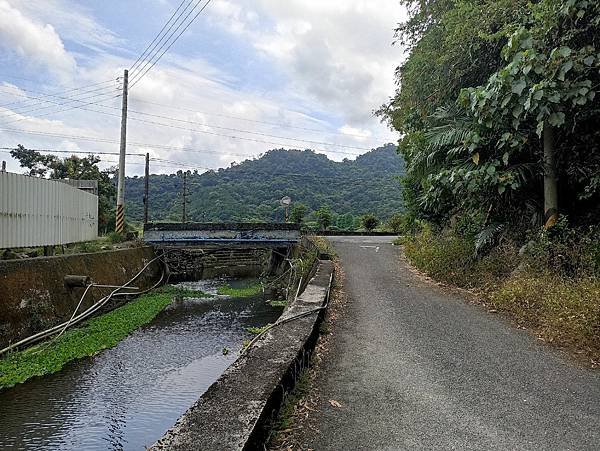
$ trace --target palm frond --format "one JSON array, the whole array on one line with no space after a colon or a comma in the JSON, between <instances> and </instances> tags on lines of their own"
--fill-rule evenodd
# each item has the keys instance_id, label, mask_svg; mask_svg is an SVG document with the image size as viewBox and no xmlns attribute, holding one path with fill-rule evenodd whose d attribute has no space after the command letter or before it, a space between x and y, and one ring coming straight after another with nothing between
<instances>
[{"instance_id":1,"label":"palm frond","mask_svg":"<svg viewBox=\"0 0 600 451\"><path fill-rule=\"evenodd\" d=\"M475 253L476 255L484 248L488 245L492 244L497 236L505 227L505 223L491 223L480 231L476 236L475 243Z\"/></svg>"}]
</instances>

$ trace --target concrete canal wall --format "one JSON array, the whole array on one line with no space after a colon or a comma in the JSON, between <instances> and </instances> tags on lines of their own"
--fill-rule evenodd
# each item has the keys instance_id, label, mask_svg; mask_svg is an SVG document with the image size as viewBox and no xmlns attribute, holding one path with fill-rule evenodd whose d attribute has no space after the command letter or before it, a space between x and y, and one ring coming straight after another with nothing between
<instances>
[{"instance_id":1,"label":"concrete canal wall","mask_svg":"<svg viewBox=\"0 0 600 451\"><path fill-rule=\"evenodd\" d=\"M153 445L152 450L212 450L251 450L262 449L272 421L278 413L286 390L292 387L301 367L305 364L318 336L318 325L322 317L321 312L314 309L324 306L328 298L333 268L331 261L320 261L316 273L304 291L286 310L280 319L281 324L269 330L218 379L158 442Z\"/></svg>"},{"instance_id":2,"label":"concrete canal wall","mask_svg":"<svg viewBox=\"0 0 600 451\"><path fill-rule=\"evenodd\" d=\"M94 283L112 285L120 285L128 281L150 261L155 255L153 247L146 246L134 248L94 253L0 261L0 348L57 324L69 318L77 305L85 288L67 288L64 283L64 276L69 274L89 276ZM155 262L137 279L133 285L143 289L150 287L160 276L160 262ZM94 288L90 291L81 307L81 311L108 293L109 289Z\"/></svg>"}]
</instances>

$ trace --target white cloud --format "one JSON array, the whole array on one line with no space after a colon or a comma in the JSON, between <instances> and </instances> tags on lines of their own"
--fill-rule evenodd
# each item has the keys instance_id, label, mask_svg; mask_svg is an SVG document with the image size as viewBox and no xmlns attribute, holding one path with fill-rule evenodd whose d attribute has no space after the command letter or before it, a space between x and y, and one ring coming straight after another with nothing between
<instances>
[{"instance_id":1,"label":"white cloud","mask_svg":"<svg viewBox=\"0 0 600 451\"><path fill-rule=\"evenodd\" d=\"M79 45L87 46L93 49L100 47L108 47L116 45L122 42L113 32L96 21L92 15L77 3L66 0L43 0L42 8L39 1L23 0L5 0L26 16L38 22L48 23L52 25L64 40L75 42Z\"/></svg>"},{"instance_id":2,"label":"white cloud","mask_svg":"<svg viewBox=\"0 0 600 451\"><path fill-rule=\"evenodd\" d=\"M396 0L288 0L284 2L277 0L246 1L236 5L236 21L244 16L244 10L260 15L262 19L251 24L246 22L243 27L235 26L230 22L223 24L225 30L244 28L246 38L259 50L279 64L289 75L290 89L313 101L318 106L341 115L344 121L357 126L373 123L372 111L387 100L394 90L393 73L402 55L400 49L391 46L394 27L404 14L404 10ZM225 0L220 0L220 4L230 4Z\"/></svg>"},{"instance_id":3,"label":"white cloud","mask_svg":"<svg viewBox=\"0 0 600 451\"><path fill-rule=\"evenodd\" d=\"M63 81L70 80L76 67L75 59L65 50L63 42L52 25L36 21L27 16L4 0L0 0L0 42L3 47L38 65L44 66L52 73L57 76Z\"/></svg>"},{"instance_id":4,"label":"white cloud","mask_svg":"<svg viewBox=\"0 0 600 451\"><path fill-rule=\"evenodd\" d=\"M130 91L128 141L129 153L150 153L152 157L174 160L196 167L225 167L276 147L312 148L338 160L353 157L366 150L296 141L291 138L370 148L396 139L370 114L394 92L393 75L400 51L390 46L394 26L402 14L395 0L285 0L238 0L215 0L207 11L207 23L214 24L232 37L226 44L257 50L255 57L267 72L276 66L286 77L277 87L255 88L244 80L248 74L208 60L190 56L183 47L176 46ZM28 61L49 66L48 60L63 58L61 73L75 75L68 86L78 86L116 78L131 64L114 45L122 40L104 28L72 0L45 0L43 9L38 3L25 0L0 0L0 37L4 32L4 9L21 16L22 28L27 24L40 38L44 32L53 34L39 49L32 43L22 55ZM120 105L117 98L103 104L109 109L94 105L85 108L103 111L109 115L75 109L42 117L11 106L21 120L9 128L107 139L112 142L98 142L58 137L0 132L0 140L6 145L24 144L29 147L92 151L118 151ZM106 50L76 55L79 66L65 50L61 38L89 46L104 46ZM134 111L139 111L199 123L191 124L144 116ZM172 173L176 168L164 167L157 162L150 165L153 172ZM129 164L127 174L143 174L143 165ZM172 125L168 127L139 122L135 118ZM61 52L47 54L48 41ZM189 33L209 34L205 28L199 27ZM3 104L19 98L0 96ZM107 94L115 93L116 83L107 87ZM246 131L262 133L279 137L260 136ZM66 23L70 19L74 25L71 31ZM56 92L48 86L41 91ZM237 128L225 131L217 127Z\"/></svg>"}]
</instances>

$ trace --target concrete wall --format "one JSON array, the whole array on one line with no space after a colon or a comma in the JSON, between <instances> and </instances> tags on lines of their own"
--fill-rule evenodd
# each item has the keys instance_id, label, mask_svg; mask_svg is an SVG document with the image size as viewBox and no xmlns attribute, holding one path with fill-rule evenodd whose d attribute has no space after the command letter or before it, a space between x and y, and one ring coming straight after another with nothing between
<instances>
[{"instance_id":1,"label":"concrete wall","mask_svg":"<svg viewBox=\"0 0 600 451\"><path fill-rule=\"evenodd\" d=\"M83 288L68 289L64 285L63 279L66 274L89 275L94 283L117 285L125 283L155 256L153 248L149 247L134 248L89 254L82 254L14 260L0 261L0 348L11 342L14 342L66 320L70 317L83 292ZM151 265L133 285L142 288L150 287L160 276L160 265L157 261ZM94 302L111 291L105 289L94 288L87 296L82 308L90 307Z\"/></svg>"},{"instance_id":2,"label":"concrete wall","mask_svg":"<svg viewBox=\"0 0 600 451\"><path fill-rule=\"evenodd\" d=\"M279 321L302 315L301 317L272 328L245 353L234 362L225 372L151 449L155 451L162 450L172 450L189 451L202 450L221 451L262 449L272 421L280 408L285 390L293 386L300 367L306 362L318 335L318 324L323 315L314 310L324 305L328 297L333 266L330 261L321 261L316 273L302 294L286 310Z\"/></svg>"},{"instance_id":3,"label":"concrete wall","mask_svg":"<svg viewBox=\"0 0 600 451\"><path fill-rule=\"evenodd\" d=\"M288 247L277 248L240 245L190 245L183 247L158 245L154 248L167 252L165 258L170 271L172 281L196 280L221 276L238 277L257 277L265 272L274 275L279 273L284 263L283 258L290 252Z\"/></svg>"}]
</instances>

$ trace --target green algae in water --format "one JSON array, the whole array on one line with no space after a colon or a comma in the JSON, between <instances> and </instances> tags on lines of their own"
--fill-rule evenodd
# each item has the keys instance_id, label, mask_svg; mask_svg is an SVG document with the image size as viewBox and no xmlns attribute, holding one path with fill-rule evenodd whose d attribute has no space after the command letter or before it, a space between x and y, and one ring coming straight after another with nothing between
<instances>
[{"instance_id":1,"label":"green algae in water","mask_svg":"<svg viewBox=\"0 0 600 451\"><path fill-rule=\"evenodd\" d=\"M262 293L263 289L261 283L254 283L254 284L242 287L233 287L229 285L220 286L217 290L217 294L228 296L235 298L246 297L250 297L255 296Z\"/></svg>"},{"instance_id":2,"label":"green algae in water","mask_svg":"<svg viewBox=\"0 0 600 451\"><path fill-rule=\"evenodd\" d=\"M56 339L31 347L22 351L11 353L0 359L0 390L7 388L26 381L30 378L58 372L69 362L96 354L101 351L115 346L132 332L141 326L150 322L171 302L174 296L197 297L209 297L206 293L199 291L170 286L165 286L141 296L134 300L103 315L87 320L82 327L70 329Z\"/></svg>"}]
</instances>

